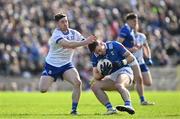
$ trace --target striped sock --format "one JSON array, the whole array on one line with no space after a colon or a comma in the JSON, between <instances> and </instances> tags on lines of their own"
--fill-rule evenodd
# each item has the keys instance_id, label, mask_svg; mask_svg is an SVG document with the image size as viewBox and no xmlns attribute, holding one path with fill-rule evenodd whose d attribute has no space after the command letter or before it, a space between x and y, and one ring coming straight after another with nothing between
<instances>
[{"instance_id":1,"label":"striped sock","mask_svg":"<svg viewBox=\"0 0 180 119\"><path fill-rule=\"evenodd\" d=\"M112 107L112 106L110 102L106 103L105 105L108 110L113 108Z\"/></svg>"},{"instance_id":2,"label":"striped sock","mask_svg":"<svg viewBox=\"0 0 180 119\"><path fill-rule=\"evenodd\" d=\"M75 111L76 111L78 104L77 102L73 102L72 105L72 110Z\"/></svg>"},{"instance_id":3,"label":"striped sock","mask_svg":"<svg viewBox=\"0 0 180 119\"><path fill-rule=\"evenodd\" d=\"M131 106L131 101L125 101L125 106Z\"/></svg>"}]
</instances>

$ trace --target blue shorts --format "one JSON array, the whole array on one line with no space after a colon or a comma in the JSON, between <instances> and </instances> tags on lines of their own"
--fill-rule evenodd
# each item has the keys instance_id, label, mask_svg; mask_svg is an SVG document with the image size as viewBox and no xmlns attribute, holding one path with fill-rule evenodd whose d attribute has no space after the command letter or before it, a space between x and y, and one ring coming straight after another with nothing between
<instances>
[{"instance_id":1,"label":"blue shorts","mask_svg":"<svg viewBox=\"0 0 180 119\"><path fill-rule=\"evenodd\" d=\"M45 66L43 72L42 71L42 76L50 76L54 78L54 81L56 81L59 75L62 80L63 80L63 73L68 70L72 68L73 68L75 67L71 64L73 63L69 63L60 67L55 67L45 62Z\"/></svg>"},{"instance_id":2,"label":"blue shorts","mask_svg":"<svg viewBox=\"0 0 180 119\"><path fill-rule=\"evenodd\" d=\"M141 72L148 72L149 70L148 66L145 64L141 64L140 66Z\"/></svg>"}]
</instances>

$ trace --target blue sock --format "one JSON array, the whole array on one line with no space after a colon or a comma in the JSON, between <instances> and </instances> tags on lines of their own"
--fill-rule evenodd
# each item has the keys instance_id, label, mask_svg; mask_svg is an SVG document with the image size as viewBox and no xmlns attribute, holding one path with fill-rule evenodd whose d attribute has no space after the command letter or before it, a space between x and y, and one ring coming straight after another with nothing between
<instances>
[{"instance_id":1,"label":"blue sock","mask_svg":"<svg viewBox=\"0 0 180 119\"><path fill-rule=\"evenodd\" d=\"M145 101L145 100L144 96L140 96L140 100L141 102Z\"/></svg>"},{"instance_id":2,"label":"blue sock","mask_svg":"<svg viewBox=\"0 0 180 119\"><path fill-rule=\"evenodd\" d=\"M108 109L112 109L112 106L110 102L109 102L105 104L106 108Z\"/></svg>"},{"instance_id":3,"label":"blue sock","mask_svg":"<svg viewBox=\"0 0 180 119\"><path fill-rule=\"evenodd\" d=\"M125 106L131 106L131 101L125 101Z\"/></svg>"},{"instance_id":4,"label":"blue sock","mask_svg":"<svg viewBox=\"0 0 180 119\"><path fill-rule=\"evenodd\" d=\"M72 105L72 110L75 111L76 111L78 104L77 102L73 102Z\"/></svg>"}]
</instances>

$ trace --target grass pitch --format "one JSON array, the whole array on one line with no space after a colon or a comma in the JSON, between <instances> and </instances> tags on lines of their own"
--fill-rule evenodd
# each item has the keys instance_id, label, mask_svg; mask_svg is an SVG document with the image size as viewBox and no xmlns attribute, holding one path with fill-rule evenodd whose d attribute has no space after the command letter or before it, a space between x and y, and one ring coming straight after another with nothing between
<instances>
[{"instance_id":1,"label":"grass pitch","mask_svg":"<svg viewBox=\"0 0 180 119\"><path fill-rule=\"evenodd\" d=\"M72 118L81 119L110 119L108 118L115 119L180 119L180 92L145 92L146 97L147 99L156 103L154 106L142 106L139 104L139 100L138 96L136 92L131 92L131 96L134 107L136 111L136 115L130 115L124 111L124 113L120 112L115 115L102 115L106 110L104 106L99 103L93 93L91 91L87 92L82 92L78 110L81 115L74 116L70 115L71 105L71 92L51 92L43 94L36 92L31 93L17 92L0 92L0 119L74 119ZM117 92L108 92L108 95L113 105L124 104L120 96Z\"/></svg>"}]
</instances>

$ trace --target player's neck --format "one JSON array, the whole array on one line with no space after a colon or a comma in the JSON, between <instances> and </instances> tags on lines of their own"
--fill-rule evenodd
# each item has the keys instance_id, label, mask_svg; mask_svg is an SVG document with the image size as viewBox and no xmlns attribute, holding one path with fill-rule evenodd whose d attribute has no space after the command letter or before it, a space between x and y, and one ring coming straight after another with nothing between
<instances>
[{"instance_id":1,"label":"player's neck","mask_svg":"<svg viewBox=\"0 0 180 119\"><path fill-rule=\"evenodd\" d=\"M58 29L65 34L69 33L69 29L62 29L58 27L57 29Z\"/></svg>"}]
</instances>

